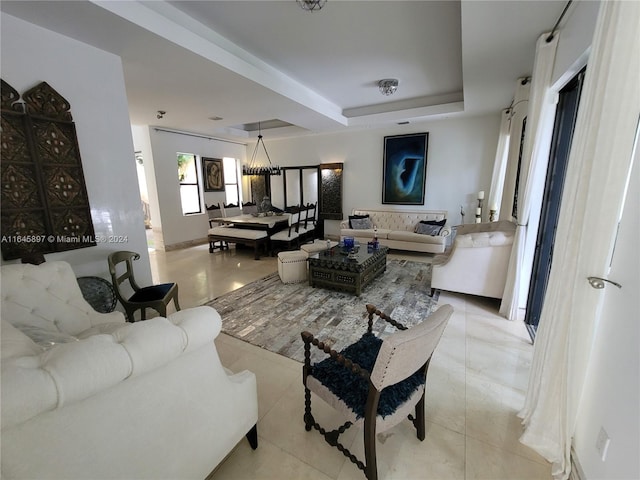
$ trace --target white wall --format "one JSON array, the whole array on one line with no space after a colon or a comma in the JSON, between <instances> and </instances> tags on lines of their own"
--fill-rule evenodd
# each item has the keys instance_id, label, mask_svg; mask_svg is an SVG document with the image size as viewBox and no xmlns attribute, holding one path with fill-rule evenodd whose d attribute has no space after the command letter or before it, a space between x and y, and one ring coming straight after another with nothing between
<instances>
[{"instance_id":1,"label":"white wall","mask_svg":"<svg viewBox=\"0 0 640 480\"><path fill-rule=\"evenodd\" d=\"M432 209L448 211L451 225L460 224L460 205L464 205L466 211L465 223L474 223L477 192L481 190L489 191L499 129L500 113L495 114L471 118L453 118L391 128L273 140L265 132L265 143L272 161L282 166L305 165L339 162L344 162L343 209L346 218L353 208L412 210ZM425 204L421 206L382 205L382 171L384 136L429 132L428 144ZM339 235L339 221L325 221L325 233L329 235ZM488 218L488 208L484 215Z\"/></svg>"},{"instance_id":2,"label":"white wall","mask_svg":"<svg viewBox=\"0 0 640 480\"><path fill-rule=\"evenodd\" d=\"M188 153L206 157L220 158L229 157L244 161L245 153L245 145L196 136L159 131L155 127L143 126L133 126L136 150L142 150L145 157L145 167L151 203L155 204L152 209L152 223L157 247L162 245L169 249L173 246L196 241L203 241L207 238L208 218L204 204L210 205L216 203L222 204L225 200L225 192L203 192L202 214L183 215L181 205L177 167L177 153ZM198 163L199 180L202 188L202 172L200 163ZM155 195L152 194L152 181L157 186Z\"/></svg>"},{"instance_id":3,"label":"white wall","mask_svg":"<svg viewBox=\"0 0 640 480\"><path fill-rule=\"evenodd\" d=\"M1 62L2 78L21 93L45 80L70 103L76 130L94 226L96 235L107 237L111 235L125 236L129 241L122 243L101 243L93 247L46 255L47 260L64 260L69 262L77 275L95 275L109 278L107 256L111 251L128 250L139 252L142 256L136 265L136 274L141 284L151 283L151 273L144 229L143 214L138 186L121 58L85 44L2 13L1 17Z\"/></svg>"}]
</instances>

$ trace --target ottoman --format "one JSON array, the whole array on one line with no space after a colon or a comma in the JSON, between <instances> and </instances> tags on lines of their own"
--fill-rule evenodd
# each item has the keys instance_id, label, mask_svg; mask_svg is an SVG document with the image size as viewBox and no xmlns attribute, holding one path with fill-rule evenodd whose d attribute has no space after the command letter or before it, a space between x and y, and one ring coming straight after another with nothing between
<instances>
[{"instance_id":1,"label":"ottoman","mask_svg":"<svg viewBox=\"0 0 640 480\"><path fill-rule=\"evenodd\" d=\"M327 250L327 240L320 240L318 239L311 243L301 245L300 249L306 252L309 256L313 254L318 252ZM330 243L330 247L334 247L339 243L331 241Z\"/></svg>"},{"instance_id":2,"label":"ottoman","mask_svg":"<svg viewBox=\"0 0 640 480\"><path fill-rule=\"evenodd\" d=\"M278 273L281 280L285 284L305 282L307 281L307 260L308 256L306 252L302 251L284 251L278 253Z\"/></svg>"}]
</instances>

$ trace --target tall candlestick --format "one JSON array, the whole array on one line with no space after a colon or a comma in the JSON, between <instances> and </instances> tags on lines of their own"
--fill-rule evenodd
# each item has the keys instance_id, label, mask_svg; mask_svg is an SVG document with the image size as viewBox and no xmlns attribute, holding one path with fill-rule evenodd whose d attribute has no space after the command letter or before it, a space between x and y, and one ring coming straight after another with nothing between
<instances>
[{"instance_id":1,"label":"tall candlestick","mask_svg":"<svg viewBox=\"0 0 640 480\"><path fill-rule=\"evenodd\" d=\"M485 192L483 191L479 191L478 194L478 198L479 200L483 200L485 195Z\"/></svg>"}]
</instances>

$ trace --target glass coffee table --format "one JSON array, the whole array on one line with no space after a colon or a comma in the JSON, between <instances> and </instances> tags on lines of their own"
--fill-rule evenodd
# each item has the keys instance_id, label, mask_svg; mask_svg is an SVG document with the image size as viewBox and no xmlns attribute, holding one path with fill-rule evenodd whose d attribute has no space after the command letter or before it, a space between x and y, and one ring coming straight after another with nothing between
<instances>
[{"instance_id":1,"label":"glass coffee table","mask_svg":"<svg viewBox=\"0 0 640 480\"><path fill-rule=\"evenodd\" d=\"M322 251L309 257L309 284L313 287L320 287L352 292L359 297L364 287L370 283L385 271L388 248L384 247L371 251L361 247L357 253L349 255L341 247L337 246L328 250Z\"/></svg>"}]
</instances>

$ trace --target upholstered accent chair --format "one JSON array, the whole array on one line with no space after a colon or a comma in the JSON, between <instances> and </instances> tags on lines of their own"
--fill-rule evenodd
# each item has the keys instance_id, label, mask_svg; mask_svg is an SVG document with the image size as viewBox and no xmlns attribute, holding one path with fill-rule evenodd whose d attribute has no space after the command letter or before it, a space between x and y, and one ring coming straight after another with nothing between
<instances>
[{"instance_id":1,"label":"upholstered accent chair","mask_svg":"<svg viewBox=\"0 0 640 480\"><path fill-rule=\"evenodd\" d=\"M140 259L139 253L128 251L119 251L111 253L108 257L108 263L114 289L117 297L126 311L128 321L135 322L134 314L137 310L141 310L141 320L146 320L146 308L151 308L155 310L163 317L167 316L166 312L168 304L173 300L176 310L180 310L178 295L178 283L166 283L144 287L140 287L135 280L133 265L132 261ZM134 293L129 296L122 285L126 280ZM125 269L123 273L117 273L123 262Z\"/></svg>"},{"instance_id":2,"label":"upholstered accent chair","mask_svg":"<svg viewBox=\"0 0 640 480\"><path fill-rule=\"evenodd\" d=\"M367 480L377 480L376 445L376 435L396 425L408 417L416 428L418 440L422 441L425 437L425 390L427 374L432 355L453 312L451 305L444 305L418 325L408 329L371 305L367 305L368 319L368 329L361 339L340 352L336 352L308 332L303 332L305 359L303 370L303 381L305 389L305 429L309 432L312 428L319 431L330 445L336 447L365 473ZM328 432L317 423L311 411L311 392L344 415L348 421L335 430ZM365 462L360 460L339 442L339 436L353 425L364 425L364 442ZM399 330L382 340L371 333L375 314ZM311 365L311 349L312 345L326 353L328 358Z\"/></svg>"}]
</instances>

